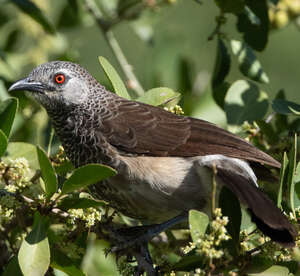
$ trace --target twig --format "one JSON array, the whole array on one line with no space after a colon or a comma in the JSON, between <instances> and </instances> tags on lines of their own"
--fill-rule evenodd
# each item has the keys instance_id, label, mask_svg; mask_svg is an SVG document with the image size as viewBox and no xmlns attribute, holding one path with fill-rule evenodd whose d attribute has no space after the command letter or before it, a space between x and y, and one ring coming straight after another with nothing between
<instances>
[{"instance_id":1,"label":"twig","mask_svg":"<svg viewBox=\"0 0 300 276\"><path fill-rule=\"evenodd\" d=\"M215 202L216 198L215 200L216 194L216 187L217 185L216 180L217 170L216 165L214 162L212 165L213 176L212 177L212 187L211 198L212 196L211 200L212 204L211 202L211 209L212 217L215 217L215 210L216 204Z\"/></svg>"},{"instance_id":2,"label":"twig","mask_svg":"<svg viewBox=\"0 0 300 276\"><path fill-rule=\"evenodd\" d=\"M112 31L110 30L113 25L120 22L118 18L111 21L104 20L101 12L95 4L93 0L85 0L85 2L87 9L95 19L107 42L109 46L121 67L127 79L127 82L130 83L130 88L135 92L138 97L144 94L144 90L141 85L134 73L132 67L128 62L121 48Z\"/></svg>"}]
</instances>

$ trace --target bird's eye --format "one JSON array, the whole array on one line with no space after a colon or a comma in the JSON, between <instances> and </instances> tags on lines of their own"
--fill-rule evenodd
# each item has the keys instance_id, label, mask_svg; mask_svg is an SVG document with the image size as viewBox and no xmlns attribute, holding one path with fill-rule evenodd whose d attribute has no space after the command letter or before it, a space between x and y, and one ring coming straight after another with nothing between
<instances>
[{"instance_id":1,"label":"bird's eye","mask_svg":"<svg viewBox=\"0 0 300 276\"><path fill-rule=\"evenodd\" d=\"M54 79L57 84L63 84L65 81L65 75L60 73L56 75L55 75Z\"/></svg>"}]
</instances>

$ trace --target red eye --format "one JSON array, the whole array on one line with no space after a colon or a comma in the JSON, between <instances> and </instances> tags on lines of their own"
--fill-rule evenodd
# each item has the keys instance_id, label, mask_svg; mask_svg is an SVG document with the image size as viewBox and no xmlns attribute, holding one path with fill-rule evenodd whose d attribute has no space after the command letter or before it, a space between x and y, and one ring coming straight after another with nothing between
<instances>
[{"instance_id":1,"label":"red eye","mask_svg":"<svg viewBox=\"0 0 300 276\"><path fill-rule=\"evenodd\" d=\"M65 80L65 75L63 74L57 74L54 79L57 84L63 84Z\"/></svg>"}]
</instances>

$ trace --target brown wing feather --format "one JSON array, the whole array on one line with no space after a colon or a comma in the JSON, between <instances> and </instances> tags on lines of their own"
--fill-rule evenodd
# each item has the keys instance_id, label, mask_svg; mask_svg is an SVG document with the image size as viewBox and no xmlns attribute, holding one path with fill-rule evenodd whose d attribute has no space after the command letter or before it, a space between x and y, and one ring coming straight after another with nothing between
<instances>
[{"instance_id":1,"label":"brown wing feather","mask_svg":"<svg viewBox=\"0 0 300 276\"><path fill-rule=\"evenodd\" d=\"M270 165L276 167L280 167L280 163L271 157L235 135L208 122L198 119L176 115L162 109L145 104L119 98L110 108L114 115L105 119L102 123L101 132L110 143L126 154L142 154L150 156L167 156L188 157L212 154L222 154L226 156L238 158Z\"/></svg>"}]
</instances>

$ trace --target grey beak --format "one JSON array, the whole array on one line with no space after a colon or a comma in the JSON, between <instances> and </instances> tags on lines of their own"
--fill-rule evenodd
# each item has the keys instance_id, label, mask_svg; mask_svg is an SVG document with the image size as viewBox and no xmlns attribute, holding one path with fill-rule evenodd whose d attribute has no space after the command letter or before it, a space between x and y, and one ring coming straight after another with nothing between
<instances>
[{"instance_id":1,"label":"grey beak","mask_svg":"<svg viewBox=\"0 0 300 276\"><path fill-rule=\"evenodd\" d=\"M8 90L9 91L16 91L23 90L35 92L38 92L42 93L46 89L48 88L43 84L39 82L36 82L28 78L24 78L24 79L19 80L12 84Z\"/></svg>"}]
</instances>

